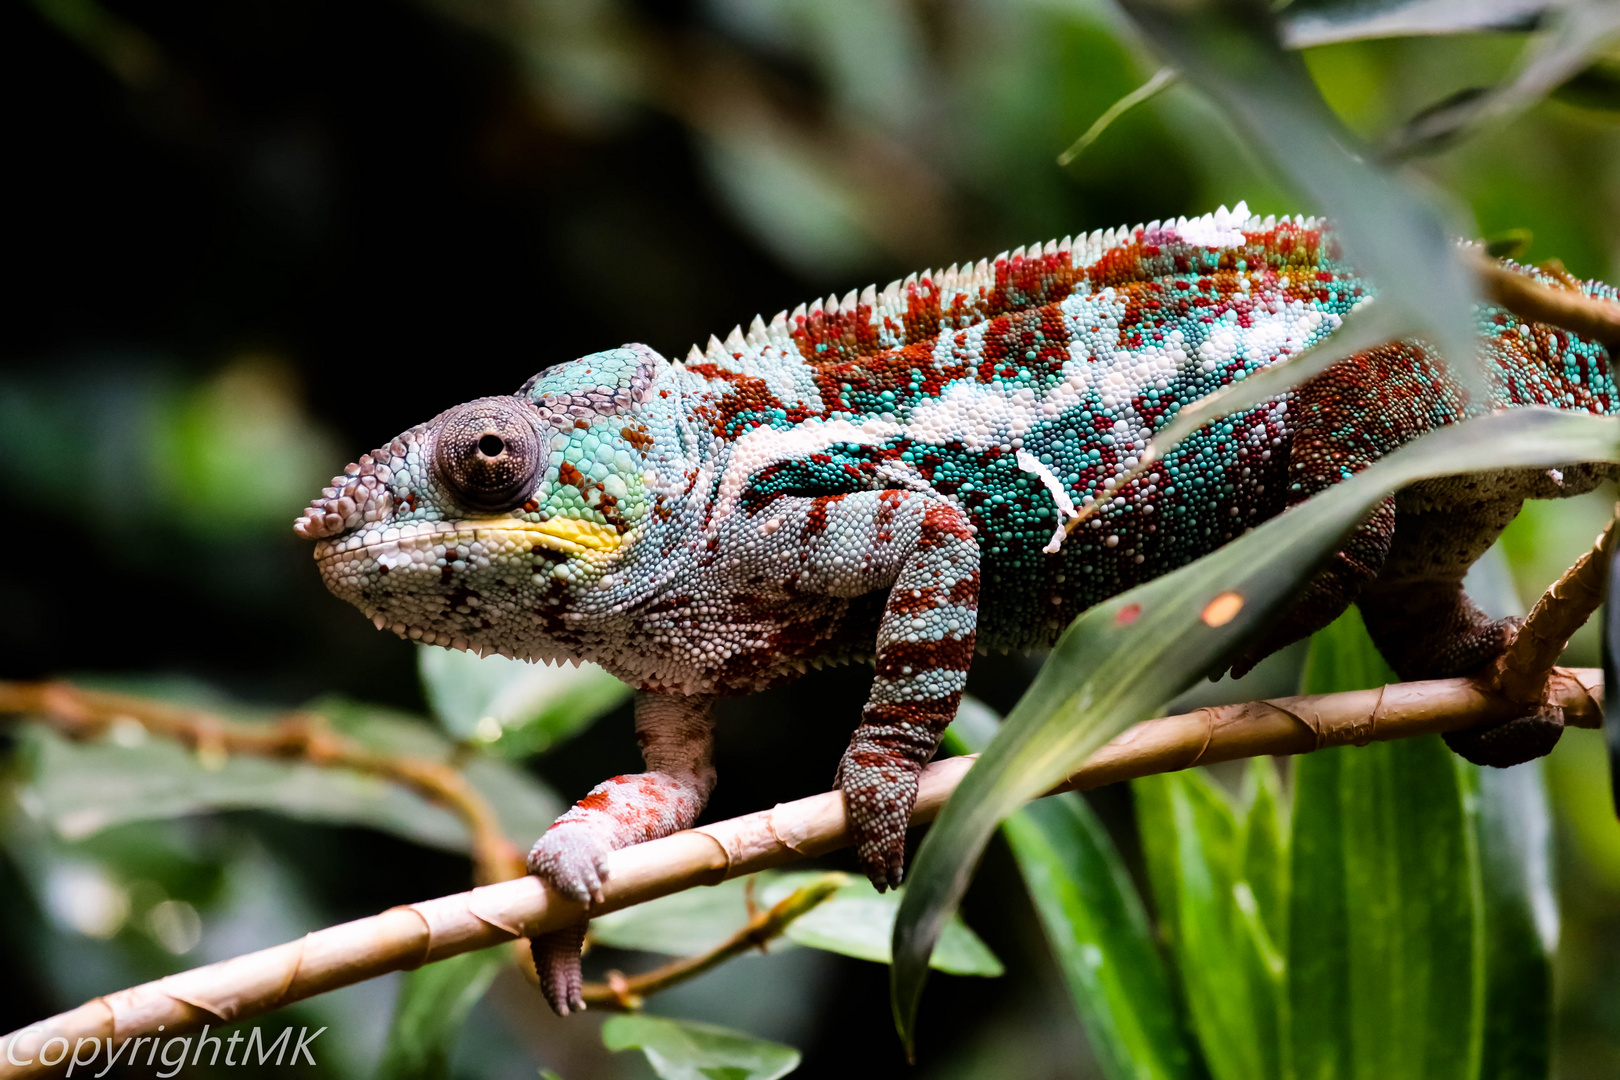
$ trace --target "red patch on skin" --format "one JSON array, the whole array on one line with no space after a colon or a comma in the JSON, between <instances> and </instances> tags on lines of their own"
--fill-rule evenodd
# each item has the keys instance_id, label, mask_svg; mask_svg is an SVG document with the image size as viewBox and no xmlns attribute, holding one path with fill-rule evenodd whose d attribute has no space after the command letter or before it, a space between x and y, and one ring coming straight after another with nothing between
<instances>
[{"instance_id":1,"label":"red patch on skin","mask_svg":"<svg viewBox=\"0 0 1620 1080\"><path fill-rule=\"evenodd\" d=\"M978 570L973 570L971 574L960 577L950 590L948 599L953 603L962 607L976 607L980 592L980 575Z\"/></svg>"},{"instance_id":2,"label":"red patch on skin","mask_svg":"<svg viewBox=\"0 0 1620 1080\"><path fill-rule=\"evenodd\" d=\"M844 498L844 493L826 496L819 496L814 499L807 515L807 535L818 535L826 530L828 510L829 506L840 501Z\"/></svg>"},{"instance_id":3,"label":"red patch on skin","mask_svg":"<svg viewBox=\"0 0 1620 1080\"><path fill-rule=\"evenodd\" d=\"M560 483L582 489L585 485L585 479L581 471L570 462L564 460L558 468L558 478Z\"/></svg>"},{"instance_id":4,"label":"red patch on skin","mask_svg":"<svg viewBox=\"0 0 1620 1080\"><path fill-rule=\"evenodd\" d=\"M877 661L878 676L905 677L902 667L910 667L913 673L925 670L938 669L966 671L971 663L973 654L973 643L969 640L946 637L937 641L895 642L882 649Z\"/></svg>"},{"instance_id":5,"label":"red patch on skin","mask_svg":"<svg viewBox=\"0 0 1620 1080\"><path fill-rule=\"evenodd\" d=\"M1133 623L1141 615L1141 605L1133 603L1120 609L1115 616L1116 625L1124 626Z\"/></svg>"}]
</instances>

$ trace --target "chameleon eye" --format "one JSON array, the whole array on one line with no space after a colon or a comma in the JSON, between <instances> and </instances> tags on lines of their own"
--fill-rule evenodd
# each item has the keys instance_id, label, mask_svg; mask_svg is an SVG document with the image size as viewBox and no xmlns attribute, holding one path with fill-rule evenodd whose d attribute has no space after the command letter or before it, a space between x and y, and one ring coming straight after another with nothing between
<instances>
[{"instance_id":1,"label":"chameleon eye","mask_svg":"<svg viewBox=\"0 0 1620 1080\"><path fill-rule=\"evenodd\" d=\"M541 458L541 444L531 415L533 410L514 397L478 399L448 411L438 422L432 473L463 504L471 509L494 512L511 508L528 497Z\"/></svg>"}]
</instances>

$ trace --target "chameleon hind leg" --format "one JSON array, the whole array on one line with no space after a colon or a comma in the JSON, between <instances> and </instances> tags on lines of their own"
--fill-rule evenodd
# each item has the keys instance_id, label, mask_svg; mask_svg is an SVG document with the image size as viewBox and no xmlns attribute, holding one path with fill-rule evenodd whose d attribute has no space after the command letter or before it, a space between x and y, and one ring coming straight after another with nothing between
<instances>
[{"instance_id":1,"label":"chameleon hind leg","mask_svg":"<svg viewBox=\"0 0 1620 1080\"><path fill-rule=\"evenodd\" d=\"M1421 363L1421 354L1410 346L1395 344L1347 358L1298 388L1289 406L1288 507L1292 507L1365 468L1403 442L1428 429L1435 406L1434 391L1410 375L1412 366ZM1343 612L1381 572L1395 531L1397 518L1395 498L1384 499L1315 576L1298 599L1232 667L1234 677L1243 675L1264 657L1327 626Z\"/></svg>"},{"instance_id":2,"label":"chameleon hind leg","mask_svg":"<svg viewBox=\"0 0 1620 1080\"><path fill-rule=\"evenodd\" d=\"M527 867L565 897L587 904L601 900L605 876L604 860L611 851L674 833L692 826L717 781L712 762L713 696L687 696L639 692L635 701L635 726L647 772L614 777L598 785L553 824L529 852ZM560 1016L584 1009L580 955L587 921L532 939L531 946L542 990L549 1004Z\"/></svg>"},{"instance_id":3,"label":"chameleon hind leg","mask_svg":"<svg viewBox=\"0 0 1620 1080\"><path fill-rule=\"evenodd\" d=\"M1455 677L1479 671L1506 650L1518 629L1520 619L1493 619L1478 608L1463 591L1462 580L1471 564L1486 551L1519 510L1523 499L1512 491L1460 505L1430 505L1420 492L1403 493L1394 539L1382 574L1366 588L1358 602L1374 641L1402 680ZM1446 741L1453 750L1474 764L1508 767L1549 753L1562 733L1562 717L1555 709L1532 709L1507 721L1447 734ZM1445 483L1446 488L1465 491L1491 486L1480 479L1463 477Z\"/></svg>"}]
</instances>

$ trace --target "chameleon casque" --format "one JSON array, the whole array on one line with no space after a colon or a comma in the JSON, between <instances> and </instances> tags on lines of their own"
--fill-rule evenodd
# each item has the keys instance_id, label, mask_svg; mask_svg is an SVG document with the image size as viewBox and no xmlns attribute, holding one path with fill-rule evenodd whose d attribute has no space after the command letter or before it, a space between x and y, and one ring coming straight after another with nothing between
<instances>
[{"instance_id":1,"label":"chameleon casque","mask_svg":"<svg viewBox=\"0 0 1620 1080\"><path fill-rule=\"evenodd\" d=\"M1044 647L1088 606L1191 561L1428 430L1497 407L1541 405L1606 414L1618 411L1605 347L1483 304L1476 314L1492 397L1473 402L1420 341L1397 342L1350 357L1291 393L1199 429L1144 476L1120 483L1154 433L1182 406L1327 336L1375 289L1348 264L1325 221L1252 217L1237 210L1066 239L758 319L676 364L638 343L550 366L511 394L461 403L349 465L297 520L329 588L394 633L425 643L543 661L590 659L637 688L636 729L648 771L600 783L536 843L527 865L560 892L586 903L599 896L607 852L691 826L716 782L710 756L713 701L797 679L813 663L874 662L874 687L838 770L862 867L879 888L898 885L918 775L955 714L974 650ZM1590 491L1609 467L1578 465L1426 484L1389 499L1353 534L1292 610L1233 670L1325 625L1354 600L1381 650L1404 679L1461 675L1495 658L1515 628L1486 618L1462 593L1461 578L1528 498ZM558 1013L580 1009L582 923L533 942L543 990ZM1614 288L1517 267L1547 284L1614 299ZM1063 522L1095 502L1099 511L1064 541Z\"/></svg>"}]
</instances>

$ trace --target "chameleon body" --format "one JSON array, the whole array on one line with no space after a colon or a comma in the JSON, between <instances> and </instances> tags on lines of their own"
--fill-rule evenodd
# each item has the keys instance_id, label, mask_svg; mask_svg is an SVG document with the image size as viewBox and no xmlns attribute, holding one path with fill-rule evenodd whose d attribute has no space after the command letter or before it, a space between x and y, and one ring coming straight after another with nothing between
<instances>
[{"instance_id":1,"label":"chameleon body","mask_svg":"<svg viewBox=\"0 0 1620 1080\"><path fill-rule=\"evenodd\" d=\"M1144 475L1121 482L1151 438L1180 407L1328 336L1374 288L1346 263L1331 228L1317 220L1256 218L1239 209L1045 244L761 319L675 364L637 344L551 366L509 396L473 400L404 433L345 470L299 520L329 587L387 629L426 643L539 660L590 659L638 688L637 727L649 771L600 784L538 841L529 866L565 894L587 902L601 893L601 859L612 849L690 826L713 787L710 708L715 698L781 684L824 662L872 661L874 688L838 771L863 867L880 888L901 882L905 826L921 771L955 712L974 650L1045 646L1087 606L1190 562L1423 432L1490 408L1537 404L1604 414L1617 411L1608 354L1602 346L1484 305L1476 311L1492 398L1472 403L1421 342L1399 342L1349 358L1298 390L1200 429ZM1513 632L1469 604L1460 578L1527 498L1586 491L1603 477L1600 467L1574 465L1562 472L1505 474L1417 488L1382 505L1243 666L1360 603L1374 637L1404 677L1456 675L1492 659ZM534 942L544 991L559 1012L578 1007L580 926ZM1613 298L1615 290L1522 269L1551 284ZM1062 525L1085 506L1097 511L1065 540Z\"/></svg>"}]
</instances>

